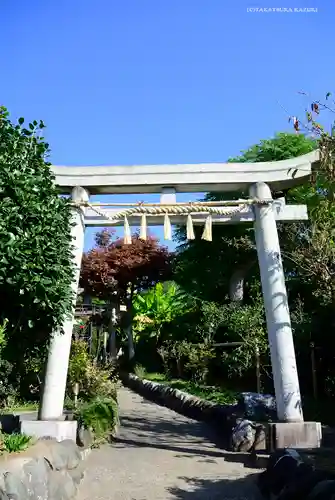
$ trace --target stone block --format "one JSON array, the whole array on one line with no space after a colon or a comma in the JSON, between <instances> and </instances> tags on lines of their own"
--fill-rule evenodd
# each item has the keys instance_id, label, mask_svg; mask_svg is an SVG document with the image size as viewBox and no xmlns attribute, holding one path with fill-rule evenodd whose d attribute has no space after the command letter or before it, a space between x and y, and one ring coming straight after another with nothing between
<instances>
[{"instance_id":1,"label":"stone block","mask_svg":"<svg viewBox=\"0 0 335 500\"><path fill-rule=\"evenodd\" d=\"M73 500L77 494L78 486L83 477L84 464L80 450L73 441L68 439L60 442L52 438L43 438L31 447L19 454L11 454L0 456L0 500L25 500L29 498L43 500Z\"/></svg>"},{"instance_id":2,"label":"stone block","mask_svg":"<svg viewBox=\"0 0 335 500\"><path fill-rule=\"evenodd\" d=\"M278 422L274 423L269 423L269 443L270 451L289 448L300 449L311 449L320 448L322 436L321 423L319 422L297 422L287 423Z\"/></svg>"},{"instance_id":3,"label":"stone block","mask_svg":"<svg viewBox=\"0 0 335 500\"><path fill-rule=\"evenodd\" d=\"M58 421L26 420L21 420L20 425L20 429L21 433L34 437L39 438L51 437L57 440L57 441L61 441L69 439L76 442L77 430L77 422L73 420Z\"/></svg>"}]
</instances>

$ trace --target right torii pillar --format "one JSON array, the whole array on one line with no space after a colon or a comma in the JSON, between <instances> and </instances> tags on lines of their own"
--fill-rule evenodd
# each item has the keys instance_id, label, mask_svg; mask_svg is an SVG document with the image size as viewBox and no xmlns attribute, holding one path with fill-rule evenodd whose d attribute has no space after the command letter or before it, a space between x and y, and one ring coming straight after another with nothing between
<instances>
[{"instance_id":1,"label":"right torii pillar","mask_svg":"<svg viewBox=\"0 0 335 500\"><path fill-rule=\"evenodd\" d=\"M278 418L279 423L270 424L271 434L271 448L312 448L320 446L321 436L321 424L317 422L304 422L295 354L287 295L275 215L271 202L265 205L255 205L255 220L254 227L264 301L269 342ZM255 199L264 200L272 200L272 195L269 186L264 183L258 183L250 186L250 196Z\"/></svg>"}]
</instances>

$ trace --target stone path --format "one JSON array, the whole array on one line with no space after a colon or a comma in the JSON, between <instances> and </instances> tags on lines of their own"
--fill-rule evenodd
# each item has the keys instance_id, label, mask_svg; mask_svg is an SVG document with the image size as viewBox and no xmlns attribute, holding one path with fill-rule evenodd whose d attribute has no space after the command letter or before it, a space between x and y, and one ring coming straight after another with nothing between
<instances>
[{"instance_id":1,"label":"stone path","mask_svg":"<svg viewBox=\"0 0 335 500\"><path fill-rule=\"evenodd\" d=\"M81 485L78 500L198 500L255 500L259 498L255 484L256 474L261 471L244 467L240 457L216 447L210 436L210 430L205 425L183 417L170 410L156 405L125 389L121 389L119 396L121 415L121 426L116 443L92 451L87 460L87 472Z\"/></svg>"}]
</instances>

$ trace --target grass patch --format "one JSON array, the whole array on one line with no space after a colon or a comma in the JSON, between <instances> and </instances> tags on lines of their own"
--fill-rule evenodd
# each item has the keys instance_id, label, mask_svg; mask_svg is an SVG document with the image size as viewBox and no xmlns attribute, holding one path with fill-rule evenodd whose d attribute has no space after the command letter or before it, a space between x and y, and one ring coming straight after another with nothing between
<instances>
[{"instance_id":1,"label":"grass patch","mask_svg":"<svg viewBox=\"0 0 335 500\"><path fill-rule=\"evenodd\" d=\"M38 403L29 402L31 403L17 402L19 403L12 404L7 406L0 410L1 415L2 414L7 414L23 412L37 411L38 407Z\"/></svg>"},{"instance_id":2,"label":"grass patch","mask_svg":"<svg viewBox=\"0 0 335 500\"><path fill-rule=\"evenodd\" d=\"M168 379L164 374L158 373L146 373L143 369L135 370L136 375L151 381L165 384L175 389L177 389L200 398L214 403L223 405L226 404L236 404L238 393L230 390L227 390L217 386L208 386L191 381L176 379Z\"/></svg>"}]
</instances>

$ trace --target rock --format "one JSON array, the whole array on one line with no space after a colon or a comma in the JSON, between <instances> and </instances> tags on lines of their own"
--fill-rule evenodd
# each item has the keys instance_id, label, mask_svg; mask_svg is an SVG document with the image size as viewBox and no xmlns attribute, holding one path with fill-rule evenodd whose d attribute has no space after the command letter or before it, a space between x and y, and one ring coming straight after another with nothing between
<instances>
[{"instance_id":1,"label":"rock","mask_svg":"<svg viewBox=\"0 0 335 500\"><path fill-rule=\"evenodd\" d=\"M286 449L288 450L278 450L270 456L267 469L262 473L260 475L258 479L258 486L261 493L265 498L270 498L271 494L277 497L281 492L292 480L296 476L298 467L303 463L298 453L294 450Z\"/></svg>"},{"instance_id":2,"label":"rock","mask_svg":"<svg viewBox=\"0 0 335 500\"><path fill-rule=\"evenodd\" d=\"M24 484L20 475L16 475L11 472L6 472L4 475L5 487L6 493L9 498L15 500L25 500L29 498L28 493L28 489L25 484Z\"/></svg>"},{"instance_id":3,"label":"rock","mask_svg":"<svg viewBox=\"0 0 335 500\"><path fill-rule=\"evenodd\" d=\"M73 481L71 477L68 473L64 471L61 473L55 471L51 471L49 478L48 492L49 496L48 498L54 500L67 500L74 499L77 493L77 488Z\"/></svg>"},{"instance_id":4,"label":"rock","mask_svg":"<svg viewBox=\"0 0 335 500\"><path fill-rule=\"evenodd\" d=\"M335 480L325 480L320 482L313 488L313 489L309 495L308 494L307 500L334 500L335 498Z\"/></svg>"},{"instance_id":5,"label":"rock","mask_svg":"<svg viewBox=\"0 0 335 500\"><path fill-rule=\"evenodd\" d=\"M54 439L50 439L48 440L42 440L44 453L44 456L48 461L53 469L60 471L62 470L74 468L78 466L81 460L80 452L75 442L71 440L64 440L59 442Z\"/></svg>"},{"instance_id":6,"label":"rock","mask_svg":"<svg viewBox=\"0 0 335 500\"><path fill-rule=\"evenodd\" d=\"M48 485L49 475L51 470L49 465L44 458L38 458L32 460L23 467L23 470L25 481L24 481L27 487L28 493L28 497L42 499L48 499Z\"/></svg>"},{"instance_id":7,"label":"rock","mask_svg":"<svg viewBox=\"0 0 335 500\"><path fill-rule=\"evenodd\" d=\"M266 394L255 393L251 392L242 392L239 397L239 406L244 413L245 417L259 422L263 422L272 421L277 419L276 405L276 401L274 396Z\"/></svg>"},{"instance_id":8,"label":"rock","mask_svg":"<svg viewBox=\"0 0 335 500\"><path fill-rule=\"evenodd\" d=\"M8 496L5 491L1 488L0 489L0 500L10 500Z\"/></svg>"},{"instance_id":9,"label":"rock","mask_svg":"<svg viewBox=\"0 0 335 500\"><path fill-rule=\"evenodd\" d=\"M58 442L52 438L47 440L39 440L34 446L19 454L9 454L0 458L0 500L49 500L67 500L74 499L77 492L77 487L83 477L83 462L80 450L73 441L69 440Z\"/></svg>"},{"instance_id":10,"label":"rock","mask_svg":"<svg viewBox=\"0 0 335 500\"><path fill-rule=\"evenodd\" d=\"M80 466L75 469L69 470L68 473L75 485L79 485L84 476L84 471L82 467Z\"/></svg>"},{"instance_id":11,"label":"rock","mask_svg":"<svg viewBox=\"0 0 335 500\"><path fill-rule=\"evenodd\" d=\"M249 420L241 419L237 419L237 425L233 428L232 432L231 443L232 451L237 452L250 452L255 450L257 446L260 442L265 440L265 430L263 425L255 423Z\"/></svg>"},{"instance_id":12,"label":"rock","mask_svg":"<svg viewBox=\"0 0 335 500\"><path fill-rule=\"evenodd\" d=\"M308 496L313 490L318 483L322 482L328 479L329 473L322 471L318 471L312 470L312 466L308 466L303 469L302 466L298 466L298 475L282 490L277 499L278 500L305 500L310 497Z\"/></svg>"},{"instance_id":13,"label":"rock","mask_svg":"<svg viewBox=\"0 0 335 500\"><path fill-rule=\"evenodd\" d=\"M79 466L81 462L81 455L75 442L69 439L58 442L58 448L57 453L64 458L64 460L66 463L66 470L71 470Z\"/></svg>"},{"instance_id":14,"label":"rock","mask_svg":"<svg viewBox=\"0 0 335 500\"><path fill-rule=\"evenodd\" d=\"M258 477L258 486L261 493L264 498L280 500L335 500L335 476L331 472L325 471L317 471L311 463L304 462L296 450L292 449L278 450L270 456L267 469Z\"/></svg>"}]
</instances>

